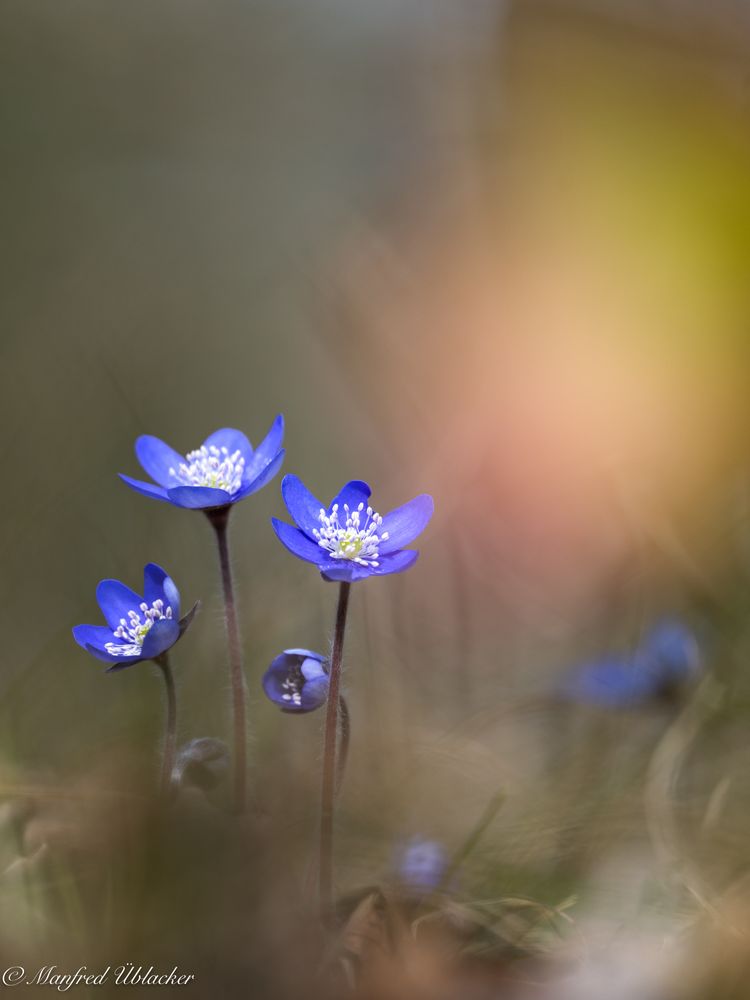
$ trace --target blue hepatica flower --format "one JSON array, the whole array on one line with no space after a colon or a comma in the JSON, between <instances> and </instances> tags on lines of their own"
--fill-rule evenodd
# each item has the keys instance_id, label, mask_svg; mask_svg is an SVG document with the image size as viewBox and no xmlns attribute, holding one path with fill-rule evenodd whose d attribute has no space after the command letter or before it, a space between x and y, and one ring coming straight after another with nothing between
<instances>
[{"instance_id":1,"label":"blue hepatica flower","mask_svg":"<svg viewBox=\"0 0 750 1000\"><path fill-rule=\"evenodd\" d=\"M98 659L110 664L109 670L117 670L145 660L154 659L164 653L175 644L188 627L197 609L198 604L180 621L180 595L173 581L163 569L151 562L144 569L144 589L142 597L117 580L102 580L97 587L97 601L107 622L107 626L79 625L73 628L73 635L77 643Z\"/></svg>"},{"instance_id":2,"label":"blue hepatica flower","mask_svg":"<svg viewBox=\"0 0 750 1000\"><path fill-rule=\"evenodd\" d=\"M325 703L327 699L329 683L327 658L315 652L304 649L289 649L284 651L274 659L266 671L262 682L264 691L267 697L284 711L289 712L301 713L313 711Z\"/></svg>"},{"instance_id":3,"label":"blue hepatica flower","mask_svg":"<svg viewBox=\"0 0 750 1000\"><path fill-rule=\"evenodd\" d=\"M660 684L667 686L690 680L701 672L701 652L696 636L689 628L679 621L672 619L663 619L652 628L643 641L641 649L653 664L659 678Z\"/></svg>"},{"instance_id":4,"label":"blue hepatica flower","mask_svg":"<svg viewBox=\"0 0 750 1000\"><path fill-rule=\"evenodd\" d=\"M120 478L133 489L146 496L187 509L213 509L233 504L261 489L276 475L281 466L285 453L281 446L284 432L283 416L278 415L264 440L255 450L245 434L238 430L226 428L217 431L208 437L201 447L183 456L160 439L150 435L143 435L136 440L135 451L140 464L155 483L148 483L120 474Z\"/></svg>"},{"instance_id":5,"label":"blue hepatica flower","mask_svg":"<svg viewBox=\"0 0 750 1000\"><path fill-rule=\"evenodd\" d=\"M631 655L611 656L578 667L562 686L561 695L567 699L612 708L632 707L673 693L678 686L694 678L701 670L700 650L694 633L679 621L666 618L656 624L646 635L638 648Z\"/></svg>"},{"instance_id":6,"label":"blue hepatica flower","mask_svg":"<svg viewBox=\"0 0 750 1000\"><path fill-rule=\"evenodd\" d=\"M401 572L409 568L418 558L418 551L405 549L424 529L432 516L434 505L431 495L422 494L383 517L369 505L370 487L362 481L353 481L346 484L327 508L321 504L295 475L286 475L282 482L283 498L296 528L276 519L272 520L275 532L287 549L299 558L317 565L324 579L331 581L352 582L369 577Z\"/></svg>"},{"instance_id":7,"label":"blue hepatica flower","mask_svg":"<svg viewBox=\"0 0 750 1000\"><path fill-rule=\"evenodd\" d=\"M448 857L444 848L439 842L427 840L420 837L414 837L398 851L395 867L398 879L405 887L423 891L435 890L441 885L448 866Z\"/></svg>"}]
</instances>

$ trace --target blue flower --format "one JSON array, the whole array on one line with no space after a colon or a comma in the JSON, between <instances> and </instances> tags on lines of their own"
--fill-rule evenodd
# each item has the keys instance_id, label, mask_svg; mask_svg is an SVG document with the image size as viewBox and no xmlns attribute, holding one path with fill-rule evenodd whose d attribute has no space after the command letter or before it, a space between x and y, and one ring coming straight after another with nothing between
<instances>
[{"instance_id":1,"label":"blue flower","mask_svg":"<svg viewBox=\"0 0 750 1000\"><path fill-rule=\"evenodd\" d=\"M678 684L695 676L701 671L701 652L695 635L685 624L673 619L663 619L652 628L643 641L641 649L652 663L662 685Z\"/></svg>"},{"instance_id":2,"label":"blue flower","mask_svg":"<svg viewBox=\"0 0 750 1000\"><path fill-rule=\"evenodd\" d=\"M79 625L73 628L73 635L77 643L98 659L110 664L109 670L117 670L145 660L157 658L175 644L190 624L197 609L198 604L180 621L180 595L173 581L163 569L151 562L144 569L144 587L142 597L117 580L102 580L97 587L97 601L107 622L107 626Z\"/></svg>"},{"instance_id":3,"label":"blue flower","mask_svg":"<svg viewBox=\"0 0 750 1000\"><path fill-rule=\"evenodd\" d=\"M576 669L564 685L561 694L569 700L612 708L633 706L648 700L655 692L654 676L649 668L648 660L641 655L636 654L629 656L611 656L585 664Z\"/></svg>"},{"instance_id":4,"label":"blue flower","mask_svg":"<svg viewBox=\"0 0 750 1000\"><path fill-rule=\"evenodd\" d=\"M565 682L561 691L562 696L570 700L612 708L632 707L654 699L672 694L679 685L690 680L700 672L701 666L700 650L695 636L683 623L670 619L663 619L652 628L635 651L628 655L606 657L578 667Z\"/></svg>"},{"instance_id":5,"label":"blue flower","mask_svg":"<svg viewBox=\"0 0 750 1000\"><path fill-rule=\"evenodd\" d=\"M289 649L284 651L274 659L266 671L262 682L264 691L267 697L284 711L304 713L315 710L326 702L329 684L327 658L313 651L302 649Z\"/></svg>"},{"instance_id":6,"label":"blue flower","mask_svg":"<svg viewBox=\"0 0 750 1000\"><path fill-rule=\"evenodd\" d=\"M299 558L317 565L325 580L347 582L404 571L418 559L418 551L405 549L424 529L432 516L434 505L431 495L422 494L383 517L368 504L371 491L366 483L357 480L347 483L326 509L295 475L286 475L282 482L283 498L296 527L272 518L275 532L287 549Z\"/></svg>"},{"instance_id":7,"label":"blue flower","mask_svg":"<svg viewBox=\"0 0 750 1000\"><path fill-rule=\"evenodd\" d=\"M444 848L439 842L413 837L399 852L396 861L396 870L399 881L408 888L426 891L437 889L441 885L448 866L448 857Z\"/></svg>"},{"instance_id":8,"label":"blue flower","mask_svg":"<svg viewBox=\"0 0 750 1000\"><path fill-rule=\"evenodd\" d=\"M156 485L120 474L120 478L133 489L146 496L187 509L208 509L226 507L258 491L275 476L282 464L285 452L281 447L284 430L283 416L278 415L262 443L254 450L243 432L229 428L221 429L209 436L200 448L183 456L157 437L146 435L137 438L135 449L140 464Z\"/></svg>"}]
</instances>

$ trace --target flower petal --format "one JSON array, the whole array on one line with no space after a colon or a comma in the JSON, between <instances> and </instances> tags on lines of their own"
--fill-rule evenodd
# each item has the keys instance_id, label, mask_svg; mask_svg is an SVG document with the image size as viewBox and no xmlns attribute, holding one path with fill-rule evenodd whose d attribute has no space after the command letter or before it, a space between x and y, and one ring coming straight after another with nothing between
<instances>
[{"instance_id":1,"label":"flower petal","mask_svg":"<svg viewBox=\"0 0 750 1000\"><path fill-rule=\"evenodd\" d=\"M319 513L325 507L306 487L298 477L290 474L285 476L281 485L282 495L286 506L295 523L304 533L312 538L313 529L320 529Z\"/></svg>"},{"instance_id":2,"label":"flower petal","mask_svg":"<svg viewBox=\"0 0 750 1000\"><path fill-rule=\"evenodd\" d=\"M144 658L142 655L134 656L117 656L104 653L101 655L94 653L100 660L111 664L106 671L108 673L115 672L138 663L143 662Z\"/></svg>"},{"instance_id":3,"label":"flower petal","mask_svg":"<svg viewBox=\"0 0 750 1000\"><path fill-rule=\"evenodd\" d=\"M643 641L642 648L647 655L656 661L656 668L663 681L680 681L701 671L701 653L695 634L679 620L663 619L652 628Z\"/></svg>"},{"instance_id":4,"label":"flower petal","mask_svg":"<svg viewBox=\"0 0 750 1000\"><path fill-rule=\"evenodd\" d=\"M301 672L306 681L312 681L317 680L322 677L328 677L328 672L324 666L326 658L314 653L307 655L300 666Z\"/></svg>"},{"instance_id":5,"label":"flower petal","mask_svg":"<svg viewBox=\"0 0 750 1000\"><path fill-rule=\"evenodd\" d=\"M124 657L109 653L104 647L107 642L114 641L114 636L109 628L102 626L96 626L80 625L73 629L74 638L88 653L103 662L112 664L117 663L122 666L128 666L138 662L142 659L141 655ZM84 641L88 635L89 641Z\"/></svg>"},{"instance_id":6,"label":"flower petal","mask_svg":"<svg viewBox=\"0 0 750 1000\"><path fill-rule=\"evenodd\" d=\"M176 506L188 509L202 509L226 506L230 501L230 495L227 491L210 487L196 486L180 486L167 490L167 499Z\"/></svg>"},{"instance_id":7,"label":"flower petal","mask_svg":"<svg viewBox=\"0 0 750 1000\"><path fill-rule=\"evenodd\" d=\"M417 560L419 556L419 550L400 550L400 551L379 556L379 566L374 568L373 573L379 576L403 572L412 566Z\"/></svg>"},{"instance_id":8,"label":"flower petal","mask_svg":"<svg viewBox=\"0 0 750 1000\"><path fill-rule=\"evenodd\" d=\"M323 550L314 542L298 529L278 520L273 517L272 524L278 537L288 550L301 559L314 563L320 563L325 556Z\"/></svg>"},{"instance_id":9,"label":"flower petal","mask_svg":"<svg viewBox=\"0 0 750 1000\"><path fill-rule=\"evenodd\" d=\"M179 622L180 636L184 634L190 626L195 616L200 609L201 603L200 601L196 601L192 608L188 612Z\"/></svg>"},{"instance_id":10,"label":"flower petal","mask_svg":"<svg viewBox=\"0 0 750 1000\"><path fill-rule=\"evenodd\" d=\"M374 574L373 569L356 563L350 560L341 559L327 561L319 566L323 579L329 582L354 582L368 578Z\"/></svg>"},{"instance_id":11,"label":"flower petal","mask_svg":"<svg viewBox=\"0 0 750 1000\"><path fill-rule=\"evenodd\" d=\"M124 474L119 474L120 478L135 491L151 498L166 502L168 502L167 492L165 488L160 486L156 486L142 481L136 480Z\"/></svg>"},{"instance_id":12,"label":"flower petal","mask_svg":"<svg viewBox=\"0 0 750 1000\"><path fill-rule=\"evenodd\" d=\"M72 631L74 639L79 645L85 649L89 646L101 649L103 649L106 643L114 641L113 630L107 626L84 625L75 626Z\"/></svg>"},{"instance_id":13,"label":"flower petal","mask_svg":"<svg viewBox=\"0 0 750 1000\"><path fill-rule=\"evenodd\" d=\"M175 477L169 473L171 468L177 469L181 463L185 462L185 458L160 439L151 435L142 435L136 440L135 449L136 455L142 467L153 480L161 486L167 487L175 482Z\"/></svg>"},{"instance_id":14,"label":"flower petal","mask_svg":"<svg viewBox=\"0 0 750 1000\"><path fill-rule=\"evenodd\" d=\"M639 657L611 657L580 666L564 684L560 692L563 697L569 700L612 708L632 706L649 698L656 691L657 683L655 676L645 667Z\"/></svg>"},{"instance_id":15,"label":"flower petal","mask_svg":"<svg viewBox=\"0 0 750 1000\"><path fill-rule=\"evenodd\" d=\"M346 502L351 510L356 509L361 502L367 505L371 493L371 489L369 485L362 481L349 481L341 490L328 507L329 514L334 504L338 504L341 509Z\"/></svg>"},{"instance_id":16,"label":"flower petal","mask_svg":"<svg viewBox=\"0 0 750 1000\"><path fill-rule=\"evenodd\" d=\"M178 620L164 618L155 622L146 635L141 652L142 659L153 659L174 645L180 636L180 628Z\"/></svg>"},{"instance_id":17,"label":"flower petal","mask_svg":"<svg viewBox=\"0 0 750 1000\"><path fill-rule=\"evenodd\" d=\"M231 428L222 428L209 436L204 442L204 446L208 448L212 447L216 447L220 449L225 447L230 455L238 451L248 464L252 461L253 453L252 445L247 437L242 431Z\"/></svg>"},{"instance_id":18,"label":"flower petal","mask_svg":"<svg viewBox=\"0 0 750 1000\"><path fill-rule=\"evenodd\" d=\"M267 697L276 704L283 707L285 703L284 695L285 691L283 686L289 677L297 660L295 654L285 651L273 659L262 678L262 688Z\"/></svg>"},{"instance_id":19,"label":"flower petal","mask_svg":"<svg viewBox=\"0 0 750 1000\"><path fill-rule=\"evenodd\" d=\"M284 418L280 413L275 419L267 435L255 450L245 469L244 479L249 482L274 459L281 449L284 435Z\"/></svg>"},{"instance_id":20,"label":"flower petal","mask_svg":"<svg viewBox=\"0 0 750 1000\"><path fill-rule=\"evenodd\" d=\"M142 661L143 657L139 655L137 656L119 656L107 653L106 651L100 651L90 646L86 648L91 654L103 662L111 664L108 668L106 672L113 672L133 665Z\"/></svg>"},{"instance_id":21,"label":"flower petal","mask_svg":"<svg viewBox=\"0 0 750 1000\"><path fill-rule=\"evenodd\" d=\"M158 599L164 600L166 604L172 608L173 618L179 621L180 613L180 596L176 586L165 570L156 564L150 562L144 569L144 601L150 606Z\"/></svg>"},{"instance_id":22,"label":"flower petal","mask_svg":"<svg viewBox=\"0 0 750 1000\"><path fill-rule=\"evenodd\" d=\"M307 681L303 686L301 692L301 705L295 709L294 707L284 707L283 711L300 711L307 712L312 711L320 707L326 702L328 696L329 680L327 674Z\"/></svg>"},{"instance_id":23,"label":"flower petal","mask_svg":"<svg viewBox=\"0 0 750 1000\"><path fill-rule=\"evenodd\" d=\"M113 630L117 628L123 618L127 620L129 610L138 613L143 598L117 580L108 579L100 582L96 592L97 601L107 622Z\"/></svg>"},{"instance_id":24,"label":"flower petal","mask_svg":"<svg viewBox=\"0 0 750 1000\"><path fill-rule=\"evenodd\" d=\"M388 532L388 538L379 544L379 552L384 555L402 549L413 541L424 529L428 523L434 511L434 501L430 495L423 494L392 511L383 518L383 522L379 533Z\"/></svg>"},{"instance_id":25,"label":"flower petal","mask_svg":"<svg viewBox=\"0 0 750 1000\"><path fill-rule=\"evenodd\" d=\"M234 503L258 491L270 481L278 472L283 462L285 456L285 452L282 448L276 455L256 476L254 479L244 483L238 492L232 495L231 501Z\"/></svg>"},{"instance_id":26,"label":"flower petal","mask_svg":"<svg viewBox=\"0 0 750 1000\"><path fill-rule=\"evenodd\" d=\"M322 664L328 658L314 651L302 648L290 648L283 651L285 654L294 655L299 655L309 659L315 660Z\"/></svg>"},{"instance_id":27,"label":"flower petal","mask_svg":"<svg viewBox=\"0 0 750 1000\"><path fill-rule=\"evenodd\" d=\"M330 582L354 582L365 579L371 576L381 576L404 571L416 562L419 555L418 550L401 550L401 551L383 556L379 560L379 565L375 567L362 565L350 560L328 560L320 565L320 570L324 579Z\"/></svg>"}]
</instances>

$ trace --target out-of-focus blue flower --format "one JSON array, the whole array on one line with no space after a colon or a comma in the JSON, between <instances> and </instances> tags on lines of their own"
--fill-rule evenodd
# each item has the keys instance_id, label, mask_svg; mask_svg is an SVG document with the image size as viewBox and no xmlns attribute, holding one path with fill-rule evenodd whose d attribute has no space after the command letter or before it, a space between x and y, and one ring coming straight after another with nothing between
<instances>
[{"instance_id":1,"label":"out-of-focus blue flower","mask_svg":"<svg viewBox=\"0 0 750 1000\"><path fill-rule=\"evenodd\" d=\"M207 509L223 507L236 502L258 491L272 479L280 469L285 453L281 446L284 432L283 415L278 415L264 441L254 450L245 434L238 430L225 427L209 436L200 448L183 456L160 439L149 435L138 437L135 447L136 455L141 465L156 485L120 474L120 478L133 489L146 496L187 509Z\"/></svg>"},{"instance_id":2,"label":"out-of-focus blue flower","mask_svg":"<svg viewBox=\"0 0 750 1000\"><path fill-rule=\"evenodd\" d=\"M576 668L562 686L561 693L566 699L612 708L632 707L673 692L676 687L697 675L701 669L700 650L695 636L687 626L673 619L664 619L656 624L646 635L633 654L606 657Z\"/></svg>"},{"instance_id":3,"label":"out-of-focus blue flower","mask_svg":"<svg viewBox=\"0 0 750 1000\"><path fill-rule=\"evenodd\" d=\"M686 625L676 619L662 619L646 635L640 648L652 664L663 684L679 683L697 675L701 669L701 657L699 645L695 635Z\"/></svg>"},{"instance_id":4,"label":"out-of-focus blue flower","mask_svg":"<svg viewBox=\"0 0 750 1000\"><path fill-rule=\"evenodd\" d=\"M632 656L611 657L585 664L577 668L564 684L560 693L569 700L609 707L625 707L637 704L647 700L656 693L653 675L645 659L637 654Z\"/></svg>"},{"instance_id":5,"label":"out-of-focus blue flower","mask_svg":"<svg viewBox=\"0 0 750 1000\"><path fill-rule=\"evenodd\" d=\"M398 879L405 887L422 891L430 891L438 888L442 882L448 867L448 857L444 848L439 842L414 837L397 853L395 868Z\"/></svg>"},{"instance_id":6,"label":"out-of-focus blue flower","mask_svg":"<svg viewBox=\"0 0 750 1000\"><path fill-rule=\"evenodd\" d=\"M313 711L325 703L327 698L329 683L327 658L313 651L302 649L289 649L284 651L275 658L265 672L262 683L266 696L284 711L301 713Z\"/></svg>"},{"instance_id":7,"label":"out-of-focus blue flower","mask_svg":"<svg viewBox=\"0 0 750 1000\"><path fill-rule=\"evenodd\" d=\"M416 561L419 551L404 549L424 530L432 515L435 506L431 496L423 494L382 517L368 503L371 491L366 483L357 480L347 483L327 508L319 502L296 476L286 475L282 482L283 498L296 528L276 519L272 520L275 532L287 549L299 558L317 565L325 580L347 582L404 571Z\"/></svg>"},{"instance_id":8,"label":"out-of-focus blue flower","mask_svg":"<svg viewBox=\"0 0 750 1000\"><path fill-rule=\"evenodd\" d=\"M109 670L116 670L160 656L176 643L189 625L197 609L198 604L180 621L180 595L174 582L162 568L150 562L144 569L144 588L142 597L117 580L102 580L97 587L97 599L107 626L79 625L73 628L73 635L77 643L98 659L110 664Z\"/></svg>"}]
</instances>

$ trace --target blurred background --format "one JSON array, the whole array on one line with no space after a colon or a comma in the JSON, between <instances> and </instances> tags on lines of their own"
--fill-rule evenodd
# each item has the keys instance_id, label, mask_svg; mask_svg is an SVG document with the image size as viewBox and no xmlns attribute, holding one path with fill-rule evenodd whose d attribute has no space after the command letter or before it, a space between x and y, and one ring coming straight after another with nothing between
<instances>
[{"instance_id":1,"label":"blurred background","mask_svg":"<svg viewBox=\"0 0 750 1000\"><path fill-rule=\"evenodd\" d=\"M750 15L741 3L542 0L214 1L6 0L0 11L0 107L3 153L0 325L3 479L0 724L0 958L8 965L177 964L198 977L192 995L425 997L696 998L747 997L749 762L749 514ZM287 417L286 466L327 501L348 478L366 478L381 513L427 491L437 504L414 570L355 586L345 658L353 744L337 822L336 871L344 928L334 946L319 937L311 894L323 717L287 717L263 700L259 679L283 647L328 648L336 591L278 545L268 518L284 515L278 481L236 508L231 525L250 696L251 766L259 813L240 828L227 814L225 788L185 788L167 817L152 802L162 720L160 680L148 664L109 676L71 640L73 624L99 621L95 584L112 576L137 588L146 561L163 564L201 614L172 659L178 680L180 739L229 736L228 680L216 559L205 518L135 496L115 474L139 475L133 440L149 432L187 453L218 427L234 425L258 443L278 411ZM454 861L450 884L415 915L386 893L360 929L367 887L398 884L399 846L417 837L440 843ZM667 622L672 636L657 652L653 630ZM441 934L416 933L423 917Z\"/></svg>"}]
</instances>

